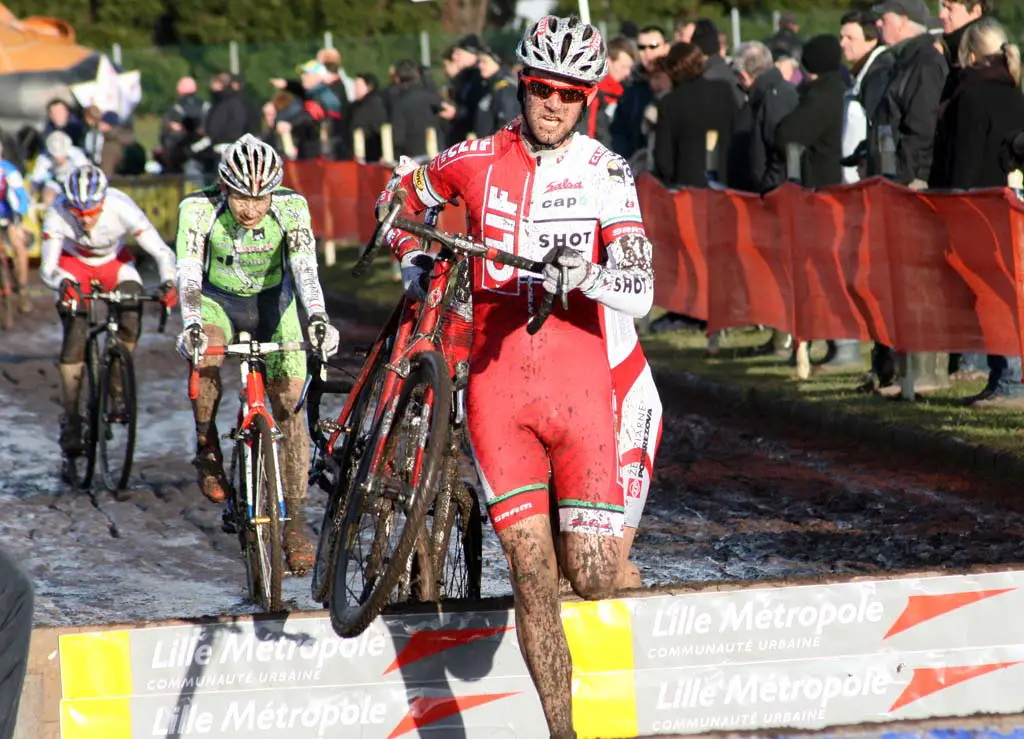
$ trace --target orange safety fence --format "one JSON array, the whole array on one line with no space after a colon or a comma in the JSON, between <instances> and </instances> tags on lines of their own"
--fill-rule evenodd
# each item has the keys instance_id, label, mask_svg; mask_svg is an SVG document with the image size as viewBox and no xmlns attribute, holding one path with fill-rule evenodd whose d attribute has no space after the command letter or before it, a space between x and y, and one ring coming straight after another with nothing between
<instances>
[{"instance_id":1,"label":"orange safety fence","mask_svg":"<svg viewBox=\"0 0 1024 739\"><path fill-rule=\"evenodd\" d=\"M961 193L919 193L881 178L813 191L787 183L763 197L729 190L689 189L670 191L646 173L636 181L646 229L654 245L655 305L708 321L708 330L763 324L794 334L800 340L839 338L876 340L904 351L950 351L1021 355L1024 332L1024 272L1020 253L1024 237L1024 206L1010 190L997 188ZM391 175L386 166L316 160L287 163L285 183L308 197L317 236L350 243L365 243L374 231L373 204ZM459 206L445 209L438 226L447 231L466 231L465 210Z\"/></svg>"},{"instance_id":2,"label":"orange safety fence","mask_svg":"<svg viewBox=\"0 0 1024 739\"><path fill-rule=\"evenodd\" d=\"M380 164L362 164L352 161L307 160L286 163L284 184L304 195L309 202L315 233L319 236L341 242L365 244L372 236L374 228L374 203L390 178L392 169ZM460 206L448 206L442 213L438 226L447 231L466 232L465 210Z\"/></svg>"},{"instance_id":3,"label":"orange safety fence","mask_svg":"<svg viewBox=\"0 0 1024 739\"><path fill-rule=\"evenodd\" d=\"M1021 248L1024 237L1024 208L1011 190L995 188L964 193L921 193L877 177L860 183L811 191L788 183L763 197L729 190L685 190L671 193L649 174L638 179L639 198L647 231L654 245L656 305L708 321L708 331L757 324L772 326L806 340L837 338L876 340L904 351L958 351L1021 355L1024 312Z\"/></svg>"}]
</instances>

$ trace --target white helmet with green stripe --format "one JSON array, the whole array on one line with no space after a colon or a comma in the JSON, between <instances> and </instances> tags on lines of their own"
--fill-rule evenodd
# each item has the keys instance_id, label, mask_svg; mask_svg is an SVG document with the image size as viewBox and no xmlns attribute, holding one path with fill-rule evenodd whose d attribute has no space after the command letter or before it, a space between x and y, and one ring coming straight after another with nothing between
<instances>
[{"instance_id":1,"label":"white helmet with green stripe","mask_svg":"<svg viewBox=\"0 0 1024 739\"><path fill-rule=\"evenodd\" d=\"M269 194L281 184L283 177L283 165L280 157L272 147L250 134L245 134L224 150L218 170L220 181L230 189L242 195L253 197L261 197Z\"/></svg>"}]
</instances>

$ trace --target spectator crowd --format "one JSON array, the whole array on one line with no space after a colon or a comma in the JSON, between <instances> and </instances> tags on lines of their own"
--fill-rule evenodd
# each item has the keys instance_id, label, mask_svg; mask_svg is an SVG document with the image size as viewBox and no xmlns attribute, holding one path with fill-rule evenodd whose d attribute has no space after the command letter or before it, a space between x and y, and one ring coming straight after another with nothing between
<instances>
[{"instance_id":1,"label":"spectator crowd","mask_svg":"<svg viewBox=\"0 0 1024 739\"><path fill-rule=\"evenodd\" d=\"M936 19L923 0L885 0L871 10L850 10L833 33L803 39L797 16L784 12L774 35L729 49L727 36L708 18L679 18L669 36L661 26L623 23L619 35L607 40L608 72L577 128L626 158L636 173L648 171L669 187L723 187L765 195L790 178L814 189L881 175L914 189L962 189L1003 186L1024 155L1024 97L1020 83L1020 52L991 14L990 0L943 0ZM225 73L213 76L206 100L192 77L178 81L176 102L164 116L154 156L162 172L204 178L213 172L223 147L248 132L260 136L289 160L317 159L380 161L388 147L381 126L390 124L391 156L420 159L469 138L491 135L519 114L515 61L469 35L443 54L445 85L436 86L428 70L412 59L397 60L385 81L368 72L348 73L338 50L326 48L297 68L291 78L269 79L270 98L260 107L246 91L242 77ZM78 118L64 101L53 100L39 136L19 136L25 149L42 154L29 181L84 158L98 163L108 175L142 174L147 156L117 115L89 108ZM967 401L974 405L1024 405L1020 357L956 355L926 357L919 392L944 387L954 378L989 377L985 391ZM866 390L887 394L898 391L901 361L887 346L875 345ZM819 369L845 371L861 366L860 342L836 337ZM796 361L791 337L776 331L770 341L754 351ZM704 329L702 322L672 312L651 324L654 331Z\"/></svg>"}]
</instances>

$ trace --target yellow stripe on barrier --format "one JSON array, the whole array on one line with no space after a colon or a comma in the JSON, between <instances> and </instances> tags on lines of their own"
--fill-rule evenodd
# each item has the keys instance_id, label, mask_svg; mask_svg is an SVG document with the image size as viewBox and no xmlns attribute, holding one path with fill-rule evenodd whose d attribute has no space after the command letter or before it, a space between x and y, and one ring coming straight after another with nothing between
<instances>
[{"instance_id":1,"label":"yellow stripe on barrier","mask_svg":"<svg viewBox=\"0 0 1024 739\"><path fill-rule=\"evenodd\" d=\"M62 692L63 699L80 699L128 696L132 694L129 632L124 630L92 633L69 634L60 637L59 646Z\"/></svg>"},{"instance_id":2,"label":"yellow stripe on barrier","mask_svg":"<svg viewBox=\"0 0 1024 739\"><path fill-rule=\"evenodd\" d=\"M563 604L562 616L573 662L573 707L574 725L580 737L598 737L613 739L636 736L638 732L635 691L633 645L630 607L622 600L603 601Z\"/></svg>"},{"instance_id":3,"label":"yellow stripe on barrier","mask_svg":"<svg viewBox=\"0 0 1024 739\"><path fill-rule=\"evenodd\" d=\"M70 700L61 700L61 739L132 739L130 698L114 698L112 699Z\"/></svg>"}]
</instances>

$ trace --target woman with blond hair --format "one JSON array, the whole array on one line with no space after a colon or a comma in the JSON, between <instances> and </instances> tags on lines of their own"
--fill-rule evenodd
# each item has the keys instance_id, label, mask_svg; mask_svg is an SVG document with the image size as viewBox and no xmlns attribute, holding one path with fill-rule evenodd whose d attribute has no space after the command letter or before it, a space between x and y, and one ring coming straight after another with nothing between
<instances>
[{"instance_id":1,"label":"woman with blond hair","mask_svg":"<svg viewBox=\"0 0 1024 739\"><path fill-rule=\"evenodd\" d=\"M1017 46L1009 43L1005 30L995 19L985 16L968 27L961 39L958 54L963 71L954 91L941 115L935 142L936 152L944 152L947 163L946 188L967 189L1006 186L1007 174L1001 152L1005 141L1019 129L1024 116L1024 94L1020 87L1020 52ZM1021 384L1021 358L988 355L989 378L986 387L980 394L966 400L973 407L1024 407L1024 388Z\"/></svg>"}]
</instances>

